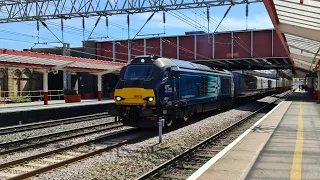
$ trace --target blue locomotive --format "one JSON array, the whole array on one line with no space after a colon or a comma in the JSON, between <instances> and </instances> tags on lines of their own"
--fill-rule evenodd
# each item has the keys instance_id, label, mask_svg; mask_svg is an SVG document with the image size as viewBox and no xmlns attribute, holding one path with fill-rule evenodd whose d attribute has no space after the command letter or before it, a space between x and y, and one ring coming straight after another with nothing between
<instances>
[{"instance_id":1,"label":"blue locomotive","mask_svg":"<svg viewBox=\"0 0 320 180\"><path fill-rule=\"evenodd\" d=\"M159 117L164 118L166 126L170 126L175 121L179 120L186 121L195 114L222 108L233 104L235 101L250 97L251 98L256 96L274 92L275 88L275 80L241 74L223 70L215 70L203 65L193 63L185 61L165 58L154 56L137 56L126 66L122 68L119 76L119 80L115 88L114 96L117 107L112 108L109 113L117 116L122 120L125 125L137 127L156 127Z\"/></svg>"}]
</instances>

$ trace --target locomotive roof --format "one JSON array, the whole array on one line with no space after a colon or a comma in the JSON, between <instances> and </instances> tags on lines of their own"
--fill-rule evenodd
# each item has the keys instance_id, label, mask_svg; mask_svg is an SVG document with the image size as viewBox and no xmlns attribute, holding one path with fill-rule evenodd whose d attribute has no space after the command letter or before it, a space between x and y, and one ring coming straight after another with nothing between
<instances>
[{"instance_id":1,"label":"locomotive roof","mask_svg":"<svg viewBox=\"0 0 320 180\"><path fill-rule=\"evenodd\" d=\"M170 59L170 61L174 63L177 67L187 69L197 70L211 72L223 73L228 74L232 74L232 73L226 70L215 70L207 66L200 64L190 62L181 60L174 59ZM159 58L161 59L157 59L161 61L161 60L165 58Z\"/></svg>"},{"instance_id":2,"label":"locomotive roof","mask_svg":"<svg viewBox=\"0 0 320 180\"><path fill-rule=\"evenodd\" d=\"M159 67L168 66L176 66L180 68L187 69L198 70L202 71L215 72L219 73L232 74L232 73L226 70L215 70L207 66L200 64L189 62L187 61L168 58L164 58L157 56L136 56L131 62L131 63L136 64L142 64L140 63L147 64L152 63ZM143 58L143 62L141 61Z\"/></svg>"},{"instance_id":3,"label":"locomotive roof","mask_svg":"<svg viewBox=\"0 0 320 180\"><path fill-rule=\"evenodd\" d=\"M202 70L211 71L212 69L204 65L193 63L186 61L178 60L174 59L170 59L179 67L191 69L197 69Z\"/></svg>"}]
</instances>

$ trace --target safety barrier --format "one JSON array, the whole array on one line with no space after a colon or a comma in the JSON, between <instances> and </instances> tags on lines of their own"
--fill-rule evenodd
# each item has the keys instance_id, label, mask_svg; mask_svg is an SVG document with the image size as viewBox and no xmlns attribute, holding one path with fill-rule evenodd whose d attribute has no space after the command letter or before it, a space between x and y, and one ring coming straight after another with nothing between
<instances>
[{"instance_id":1,"label":"safety barrier","mask_svg":"<svg viewBox=\"0 0 320 180\"><path fill-rule=\"evenodd\" d=\"M44 90L37 90L33 91L0 91L0 103L14 102L21 101L25 102L29 100L28 99L31 101L43 101L43 96L44 98L43 91ZM49 90L48 93L49 100L60 100L64 99L64 97L63 90Z\"/></svg>"}]
</instances>

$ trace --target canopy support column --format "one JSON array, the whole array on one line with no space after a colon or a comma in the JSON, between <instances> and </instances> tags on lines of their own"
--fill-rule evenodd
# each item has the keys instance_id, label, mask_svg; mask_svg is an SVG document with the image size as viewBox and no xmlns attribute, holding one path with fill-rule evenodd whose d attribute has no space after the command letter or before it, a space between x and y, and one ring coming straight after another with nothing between
<instances>
[{"instance_id":1,"label":"canopy support column","mask_svg":"<svg viewBox=\"0 0 320 180\"><path fill-rule=\"evenodd\" d=\"M307 77L307 90L309 94L313 94L313 78L311 77Z\"/></svg>"},{"instance_id":2,"label":"canopy support column","mask_svg":"<svg viewBox=\"0 0 320 180\"><path fill-rule=\"evenodd\" d=\"M102 99L102 75L100 74L97 75L98 79L98 101L101 101Z\"/></svg>"},{"instance_id":3,"label":"canopy support column","mask_svg":"<svg viewBox=\"0 0 320 180\"><path fill-rule=\"evenodd\" d=\"M320 104L320 71L317 71L317 103Z\"/></svg>"},{"instance_id":4,"label":"canopy support column","mask_svg":"<svg viewBox=\"0 0 320 180\"><path fill-rule=\"evenodd\" d=\"M48 73L47 71L43 71L43 89L44 101L44 105L48 105Z\"/></svg>"}]
</instances>

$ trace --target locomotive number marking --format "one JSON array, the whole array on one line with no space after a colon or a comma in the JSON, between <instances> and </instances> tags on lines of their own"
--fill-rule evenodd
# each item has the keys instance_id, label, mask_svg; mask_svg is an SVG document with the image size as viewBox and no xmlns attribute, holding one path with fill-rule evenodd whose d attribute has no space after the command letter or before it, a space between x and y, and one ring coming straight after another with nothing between
<instances>
[{"instance_id":1,"label":"locomotive number marking","mask_svg":"<svg viewBox=\"0 0 320 180\"><path fill-rule=\"evenodd\" d=\"M142 95L134 95L134 98L142 98Z\"/></svg>"}]
</instances>

